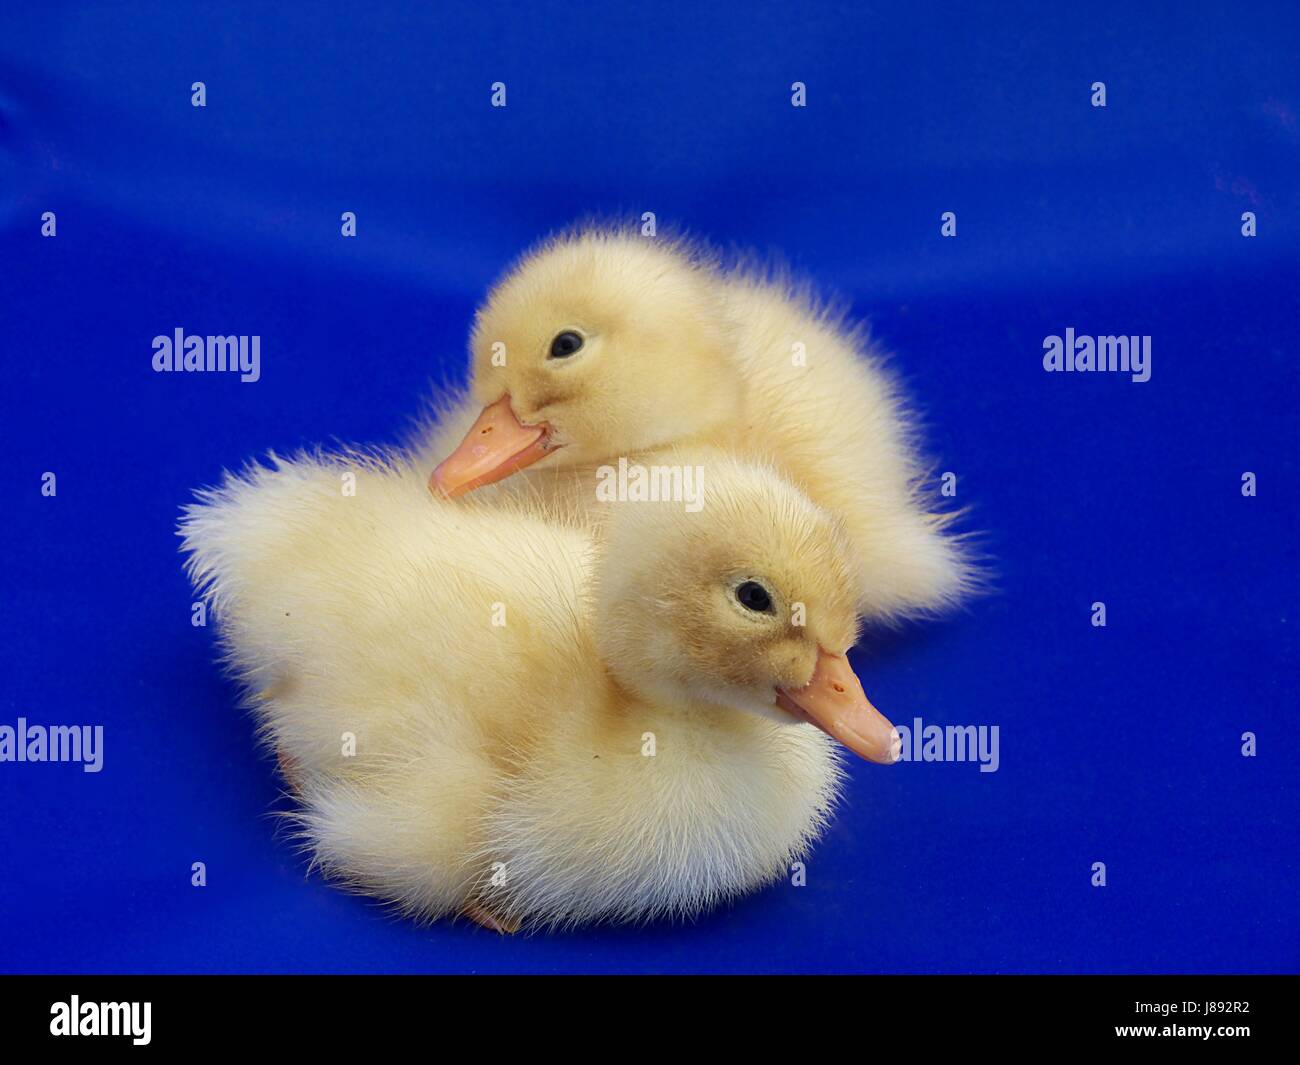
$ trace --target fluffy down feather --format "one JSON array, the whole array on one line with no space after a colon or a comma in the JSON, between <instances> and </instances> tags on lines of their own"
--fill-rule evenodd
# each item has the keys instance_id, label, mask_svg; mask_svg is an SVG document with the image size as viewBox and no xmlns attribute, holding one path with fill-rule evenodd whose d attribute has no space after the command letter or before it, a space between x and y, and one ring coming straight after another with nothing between
<instances>
[{"instance_id":1,"label":"fluffy down feather","mask_svg":"<svg viewBox=\"0 0 1300 1065\"><path fill-rule=\"evenodd\" d=\"M230 663L256 696L251 700L270 742L299 767L299 835L315 862L347 884L429 920L473 906L532 927L690 915L780 877L822 831L841 779L836 747L811 725L781 723L772 702L775 687L807 683L820 645L841 653L855 638L852 558L841 527L769 468L706 450L673 456L706 467L705 505L697 514L671 503L614 507L606 537L542 517L528 504L503 508L439 501L425 490L423 469L399 455L301 455L234 474L187 509L181 526L190 572L220 621ZM806 625L793 625L787 613L750 617L732 595L738 573L763 578L780 604L806 603Z\"/></svg>"},{"instance_id":2,"label":"fluffy down feather","mask_svg":"<svg viewBox=\"0 0 1300 1065\"><path fill-rule=\"evenodd\" d=\"M713 446L775 463L780 473L843 523L860 571L859 606L865 616L882 621L939 611L961 600L980 583L966 547L925 487L914 418L864 327L854 324L783 270L745 258L724 265L711 249L684 239L647 239L633 229L587 227L563 233L530 252L497 284L478 314L472 338L470 392L425 438L419 458L430 470L453 449L479 408L508 396L517 419L526 424L548 423L555 450L536 465L477 493L495 501L517 494L537 506L579 511L598 521L594 489L597 467L621 457L652 465L660 448L681 444ZM548 358L552 337L571 329L585 337L584 347L569 359Z\"/></svg>"}]
</instances>

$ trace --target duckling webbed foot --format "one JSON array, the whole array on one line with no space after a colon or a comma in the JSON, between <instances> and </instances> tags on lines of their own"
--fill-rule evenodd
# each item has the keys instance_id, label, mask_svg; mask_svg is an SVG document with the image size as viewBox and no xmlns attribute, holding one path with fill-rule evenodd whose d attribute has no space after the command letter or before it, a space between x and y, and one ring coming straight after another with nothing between
<instances>
[{"instance_id":1,"label":"duckling webbed foot","mask_svg":"<svg viewBox=\"0 0 1300 1065\"><path fill-rule=\"evenodd\" d=\"M460 915L469 919L483 927L503 935L517 933L520 927L520 921L516 918L496 915L482 903L471 899L463 905L460 911Z\"/></svg>"}]
</instances>

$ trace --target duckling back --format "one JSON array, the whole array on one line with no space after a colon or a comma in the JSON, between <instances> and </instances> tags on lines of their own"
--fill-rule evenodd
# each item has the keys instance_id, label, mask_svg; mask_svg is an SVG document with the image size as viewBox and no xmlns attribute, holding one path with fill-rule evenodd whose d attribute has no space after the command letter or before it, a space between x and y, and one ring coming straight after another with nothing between
<instances>
[{"instance_id":1,"label":"duckling back","mask_svg":"<svg viewBox=\"0 0 1300 1065\"><path fill-rule=\"evenodd\" d=\"M301 456L232 476L187 511L181 530L192 576L212 604L231 663L254 693L254 709L276 745L310 770L352 772L372 759L405 749L413 732L424 737L432 720L443 743L465 750L491 751L519 733L513 726L522 693L572 681L574 662L590 661L575 617L586 580L590 538L521 512L450 504L431 498L418 471L402 461L355 455L330 458Z\"/></svg>"},{"instance_id":2,"label":"duckling back","mask_svg":"<svg viewBox=\"0 0 1300 1065\"><path fill-rule=\"evenodd\" d=\"M843 316L818 303L811 291L754 270L741 270L722 279L727 311L737 327L735 356L740 360L747 388L742 449L771 459L816 502L842 520L863 574L862 613L877 618L928 612L951 605L969 593L973 575L957 541L947 532L951 519L920 499L919 484L923 473L917 455L914 420L895 383L869 345L864 327L847 324Z\"/></svg>"}]
</instances>

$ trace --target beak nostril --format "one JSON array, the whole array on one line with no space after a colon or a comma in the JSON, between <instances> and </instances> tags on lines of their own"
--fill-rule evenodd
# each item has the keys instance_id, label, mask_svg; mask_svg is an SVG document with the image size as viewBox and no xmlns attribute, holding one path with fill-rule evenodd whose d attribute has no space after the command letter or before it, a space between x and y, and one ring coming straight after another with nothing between
<instances>
[{"instance_id":1,"label":"beak nostril","mask_svg":"<svg viewBox=\"0 0 1300 1065\"><path fill-rule=\"evenodd\" d=\"M838 683L834 683L832 686L834 690L838 693L844 693L846 689L845 690L844 686Z\"/></svg>"},{"instance_id":2,"label":"beak nostril","mask_svg":"<svg viewBox=\"0 0 1300 1065\"><path fill-rule=\"evenodd\" d=\"M481 435L485 435L492 432L492 426L486 426L481 431Z\"/></svg>"}]
</instances>

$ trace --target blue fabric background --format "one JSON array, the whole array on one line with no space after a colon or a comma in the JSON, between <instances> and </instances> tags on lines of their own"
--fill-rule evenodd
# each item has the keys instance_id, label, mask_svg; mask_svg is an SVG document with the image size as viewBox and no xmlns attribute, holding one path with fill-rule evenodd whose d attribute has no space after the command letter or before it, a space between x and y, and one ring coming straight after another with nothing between
<instances>
[{"instance_id":1,"label":"blue fabric background","mask_svg":"<svg viewBox=\"0 0 1300 1065\"><path fill-rule=\"evenodd\" d=\"M1297 871L1297 328L1300 288L1300 15L1295 4L1168 5L1162 14L1090 4L1069 15L1055 5L769 5L732 12L682 5L348 4L226 6L177 0L161 4L9 4L0 20L0 328L4 433L0 723L103 723L106 767L96 776L67 765L0 765L0 969L8 971L1295 971L1300 965ZM278 786L214 660L213 632L195 627L172 528L189 491L258 452L325 441L392 442L435 381L461 373L471 311L489 283L528 242L590 211L633 218L645 209L718 242L778 251L872 322L926 415L938 471L951 470L998 569L998 592L953 620L870 640L855 657L869 692L898 721L1000 725L1001 770L983 775L971 764L855 765L843 813L810 862L806 888L777 887L690 925L505 940L465 925L415 928L310 876L271 822ZM151 338L176 329L261 335L261 382L151 372ZM1153 379L1043 373L1042 339L1066 329L1153 336ZM944 210L958 213L958 238L938 236ZM487 106L495 80L508 84L508 108ZM338 234L344 210L358 213L357 239ZM790 107L792 81L808 83L808 107ZM1107 82L1108 107L1089 105L1092 81ZM194 860L207 862L209 886L189 886ZM1107 863L1108 887L1089 886L1092 862ZM1093 601L1107 602L1108 627L1089 625ZM43 471L58 473L58 497L39 494ZM1259 236L1240 235L1244 210L1258 213ZM39 235L45 210L58 213L57 238ZM190 106L193 81L207 83L207 108ZM1258 757L1240 756L1244 731L1258 734ZM1258 474L1258 497L1240 495L1245 470Z\"/></svg>"}]
</instances>

